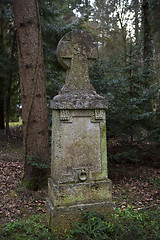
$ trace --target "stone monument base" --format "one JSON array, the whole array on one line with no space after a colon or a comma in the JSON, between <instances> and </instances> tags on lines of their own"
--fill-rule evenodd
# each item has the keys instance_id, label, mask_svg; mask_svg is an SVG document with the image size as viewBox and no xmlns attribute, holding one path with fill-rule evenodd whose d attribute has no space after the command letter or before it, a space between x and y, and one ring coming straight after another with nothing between
<instances>
[{"instance_id":1,"label":"stone monument base","mask_svg":"<svg viewBox=\"0 0 160 240\"><path fill-rule=\"evenodd\" d=\"M53 231L57 231L61 233L70 228L74 223L82 220L83 212L87 211L100 212L106 215L112 212L113 207L112 199L111 182L108 178L107 163L106 128L106 115L107 103L104 97L98 96L89 80L88 68L93 64L98 56L98 46L94 39L87 33L80 30L73 30L65 35L58 43L57 52L57 56L60 63L67 71L66 81L65 84L57 96L54 97L51 102L52 116L52 133L51 156L51 177L48 182L47 216L49 225Z\"/></svg>"},{"instance_id":2,"label":"stone monument base","mask_svg":"<svg viewBox=\"0 0 160 240\"><path fill-rule=\"evenodd\" d=\"M46 202L47 216L48 223L52 230L56 230L59 232L63 233L66 229L70 229L75 222L81 221L83 213L87 211L96 212L100 212L106 215L108 215L112 212L113 206L111 199L111 182L109 179L101 181L96 181L85 183L61 184L58 185L54 184L52 179L49 179L49 197Z\"/></svg>"}]
</instances>

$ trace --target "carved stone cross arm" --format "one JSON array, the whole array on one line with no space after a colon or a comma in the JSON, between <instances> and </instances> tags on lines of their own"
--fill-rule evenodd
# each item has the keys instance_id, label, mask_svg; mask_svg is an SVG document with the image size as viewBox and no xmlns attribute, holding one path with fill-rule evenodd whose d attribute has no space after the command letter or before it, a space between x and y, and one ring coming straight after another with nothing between
<instances>
[{"instance_id":1,"label":"carved stone cross arm","mask_svg":"<svg viewBox=\"0 0 160 240\"><path fill-rule=\"evenodd\" d=\"M62 91L87 90L93 90L93 86L90 84L89 77L88 69L90 65L92 65L96 59L98 55L98 51L97 44L93 38L92 36L85 32L80 30L75 30L66 34L60 41L57 48L57 56L59 61L64 68L67 69L67 73L66 82L62 90Z\"/></svg>"}]
</instances>

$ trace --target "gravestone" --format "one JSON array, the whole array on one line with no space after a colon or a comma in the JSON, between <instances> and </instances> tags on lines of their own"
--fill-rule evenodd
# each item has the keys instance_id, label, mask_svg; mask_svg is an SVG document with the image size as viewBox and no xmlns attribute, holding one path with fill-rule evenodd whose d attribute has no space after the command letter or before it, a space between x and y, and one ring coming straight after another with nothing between
<instances>
[{"instance_id":1,"label":"gravestone","mask_svg":"<svg viewBox=\"0 0 160 240\"><path fill-rule=\"evenodd\" d=\"M89 80L88 67L94 63L98 55L98 51L97 44L93 38L86 32L79 30L75 30L66 34L60 41L57 48L57 53L58 59L61 64L67 71L66 81L64 86L59 93L59 95L55 96L51 102L52 118L51 173L51 177L48 182L47 216L48 222L52 229L58 228L62 231L70 226L74 222L80 220L81 216L84 211L99 211L106 214L111 211L112 202L111 189L111 182L108 178L107 167L106 131L105 111L107 107L106 100L97 94L94 89Z\"/></svg>"}]
</instances>

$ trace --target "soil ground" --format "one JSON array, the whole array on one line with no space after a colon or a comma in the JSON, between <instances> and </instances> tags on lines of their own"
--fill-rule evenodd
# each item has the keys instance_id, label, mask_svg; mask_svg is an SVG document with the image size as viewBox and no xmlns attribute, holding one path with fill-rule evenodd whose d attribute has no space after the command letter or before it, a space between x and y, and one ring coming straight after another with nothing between
<instances>
[{"instance_id":1,"label":"soil ground","mask_svg":"<svg viewBox=\"0 0 160 240\"><path fill-rule=\"evenodd\" d=\"M23 175L23 157L22 134L21 130L18 128L13 128L11 134L13 135L7 140L4 131L0 131L0 197L0 226L1 226L10 221L19 218L26 218L33 214L45 213L45 199L47 195L47 188L37 191L29 191L21 187L21 182ZM115 207L120 207L124 209L128 206L132 206L135 210L139 209L158 208L159 200L159 187L160 177L159 179L160 170L153 164L155 159L151 159L150 164L139 163L133 164L120 163L109 166L109 177L112 181L113 185L113 202L115 202Z\"/></svg>"}]
</instances>

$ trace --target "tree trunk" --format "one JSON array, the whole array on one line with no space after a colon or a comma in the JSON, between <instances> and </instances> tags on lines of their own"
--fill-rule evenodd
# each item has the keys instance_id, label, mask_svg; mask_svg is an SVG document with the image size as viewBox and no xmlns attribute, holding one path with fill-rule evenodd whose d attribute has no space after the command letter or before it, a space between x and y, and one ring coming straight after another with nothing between
<instances>
[{"instance_id":1,"label":"tree trunk","mask_svg":"<svg viewBox=\"0 0 160 240\"><path fill-rule=\"evenodd\" d=\"M6 135L9 136L9 116L10 108L11 92L12 81L13 73L13 67L11 67L9 75L8 84L7 90L6 103ZM15 49L16 39L16 33L14 33L12 45L11 54L11 63L13 62L14 58Z\"/></svg>"},{"instance_id":2,"label":"tree trunk","mask_svg":"<svg viewBox=\"0 0 160 240\"><path fill-rule=\"evenodd\" d=\"M152 45L151 30L149 18L150 17L149 2L148 0L143 0L142 7L142 13L143 31L143 75L146 89L148 89L154 81L153 74L152 75L153 65ZM153 111L153 105L152 100L149 100L147 105L146 107L146 111L150 112Z\"/></svg>"},{"instance_id":3,"label":"tree trunk","mask_svg":"<svg viewBox=\"0 0 160 240\"><path fill-rule=\"evenodd\" d=\"M3 97L4 96L0 97L0 129L3 130L5 129L4 120L4 98Z\"/></svg>"},{"instance_id":4,"label":"tree trunk","mask_svg":"<svg viewBox=\"0 0 160 240\"><path fill-rule=\"evenodd\" d=\"M4 102L5 96L5 86L4 81L5 81L4 77L0 79L1 83L0 90L0 129L3 130L5 129L4 112L4 106L5 100ZM1 49L1 57L5 56L6 37L6 29L4 23L5 22L4 19L4 9L0 9L0 15L1 19L0 26L0 44L2 45L0 51Z\"/></svg>"},{"instance_id":5,"label":"tree trunk","mask_svg":"<svg viewBox=\"0 0 160 240\"><path fill-rule=\"evenodd\" d=\"M139 0L133 0L134 16L135 14L134 18L135 18L134 22L135 26L135 42L138 47L139 39L139 19L138 15L139 9Z\"/></svg>"},{"instance_id":6,"label":"tree trunk","mask_svg":"<svg viewBox=\"0 0 160 240\"><path fill-rule=\"evenodd\" d=\"M46 87L45 80L43 59L42 48L41 31L39 13L38 4L38 0L13 0L14 13L15 19L15 25L17 33L18 54L19 62L19 69L21 90L22 104L23 133L24 157L25 162L24 171L24 179L28 187L36 190L41 186L48 173L47 165L49 161L48 127L47 114Z\"/></svg>"},{"instance_id":7,"label":"tree trunk","mask_svg":"<svg viewBox=\"0 0 160 240\"><path fill-rule=\"evenodd\" d=\"M149 5L148 0L143 0L142 7L142 13L143 29L143 45L144 43L143 50L143 57L144 63L146 63L150 65L151 60L152 56L152 49L151 32L149 18Z\"/></svg>"}]
</instances>

